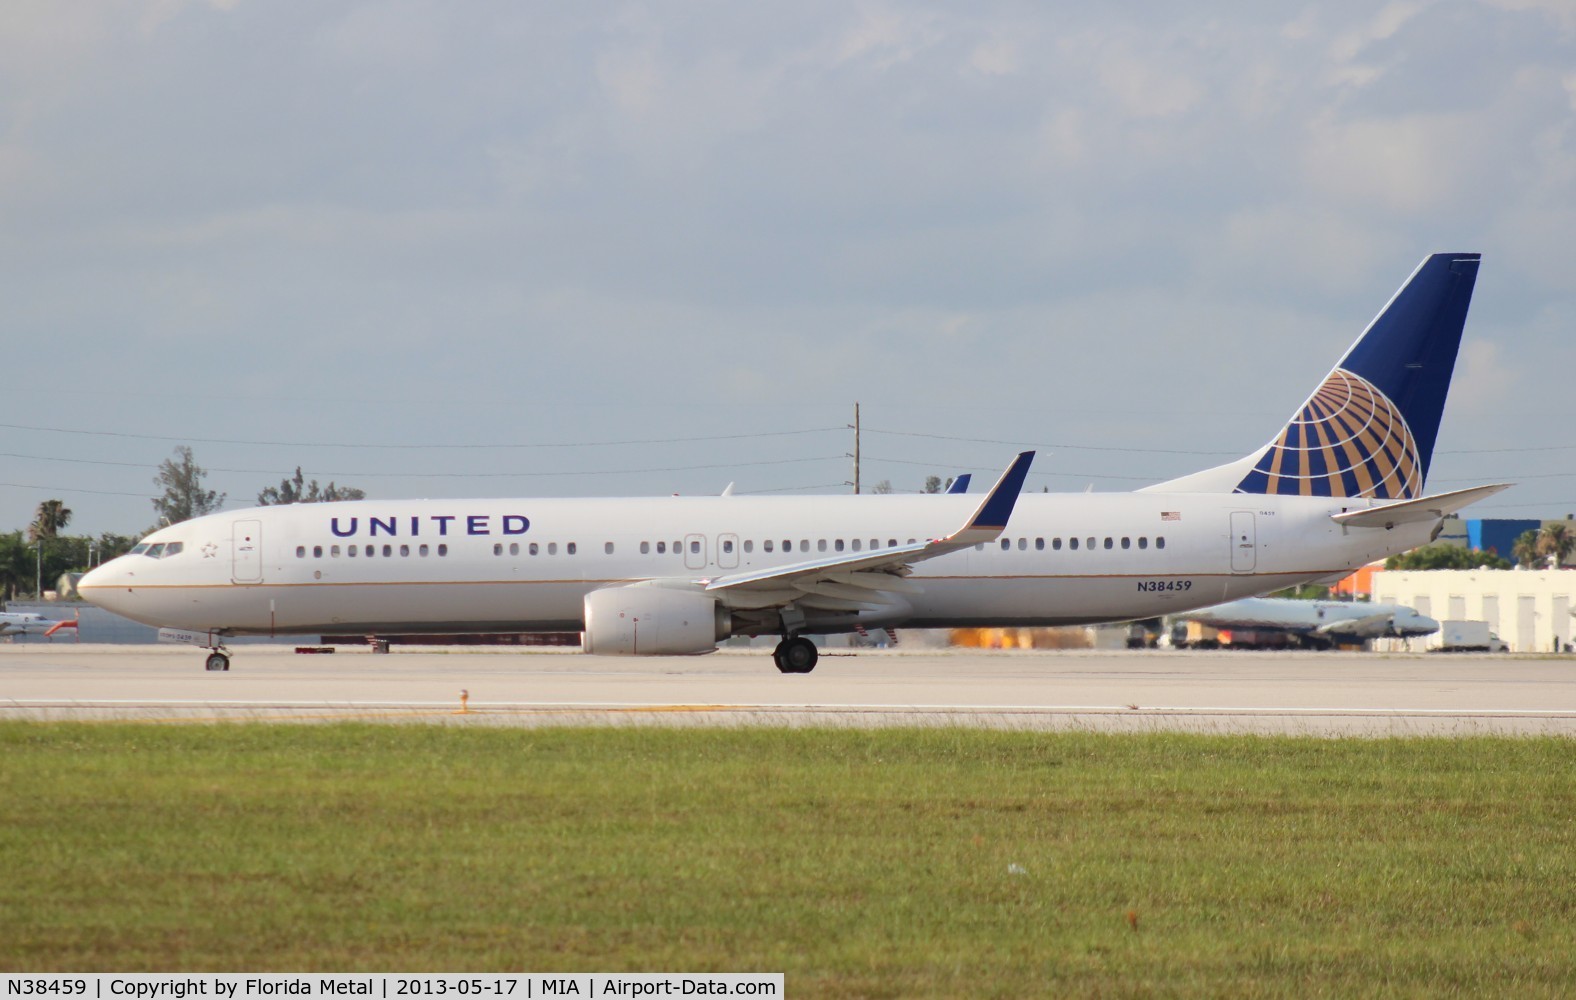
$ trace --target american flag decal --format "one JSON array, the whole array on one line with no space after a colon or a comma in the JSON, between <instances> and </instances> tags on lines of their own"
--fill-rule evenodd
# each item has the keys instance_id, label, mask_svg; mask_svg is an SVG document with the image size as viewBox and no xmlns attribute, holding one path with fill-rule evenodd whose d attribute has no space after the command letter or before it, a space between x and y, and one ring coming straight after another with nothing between
<instances>
[{"instance_id":1,"label":"american flag decal","mask_svg":"<svg viewBox=\"0 0 1576 1000\"><path fill-rule=\"evenodd\" d=\"M1161 512L1161 521L1179 521L1181 516L1180 512L1170 511L1172 512Z\"/></svg>"}]
</instances>

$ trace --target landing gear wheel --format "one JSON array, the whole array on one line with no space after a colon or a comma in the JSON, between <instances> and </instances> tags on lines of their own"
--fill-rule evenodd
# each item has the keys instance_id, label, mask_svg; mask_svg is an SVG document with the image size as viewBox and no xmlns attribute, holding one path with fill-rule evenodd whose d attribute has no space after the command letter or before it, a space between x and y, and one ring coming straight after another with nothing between
<instances>
[{"instance_id":1,"label":"landing gear wheel","mask_svg":"<svg viewBox=\"0 0 1576 1000\"><path fill-rule=\"evenodd\" d=\"M228 656L219 652L213 652L206 658L206 669L209 671L228 671L230 667L230 662Z\"/></svg>"},{"instance_id":2,"label":"landing gear wheel","mask_svg":"<svg viewBox=\"0 0 1576 1000\"><path fill-rule=\"evenodd\" d=\"M775 664L781 672L799 674L810 673L818 662L818 651L813 642L803 637L796 637L784 641L777 646L773 655Z\"/></svg>"}]
</instances>

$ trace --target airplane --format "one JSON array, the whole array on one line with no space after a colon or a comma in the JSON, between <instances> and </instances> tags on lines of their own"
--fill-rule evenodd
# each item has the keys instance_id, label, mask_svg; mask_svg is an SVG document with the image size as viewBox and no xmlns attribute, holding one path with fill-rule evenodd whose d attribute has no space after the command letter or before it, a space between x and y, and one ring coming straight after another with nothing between
<instances>
[{"instance_id":1,"label":"airplane","mask_svg":"<svg viewBox=\"0 0 1576 1000\"><path fill-rule=\"evenodd\" d=\"M734 496L358 501L274 506L213 514L161 528L80 580L79 592L97 606L164 629L162 636L206 648L208 670L229 669L225 638L237 635L580 631L585 653L618 655L709 654L728 636L780 635L773 661L783 674L809 673L819 660L811 635L890 627L992 627L1081 625L1161 616L1348 574L1358 567L1430 541L1447 515L1507 487L1503 483L1426 496L1424 487L1479 264L1477 253L1439 253L1426 258L1269 443L1236 461L1127 493L1020 494L1034 453L1019 453L985 495Z\"/></svg>"},{"instance_id":2,"label":"airplane","mask_svg":"<svg viewBox=\"0 0 1576 1000\"><path fill-rule=\"evenodd\" d=\"M0 612L0 636L9 637L26 634L41 634L48 637L63 629L75 629L79 626L77 620L57 620L49 619L40 614L31 612Z\"/></svg>"},{"instance_id":3,"label":"airplane","mask_svg":"<svg viewBox=\"0 0 1576 1000\"><path fill-rule=\"evenodd\" d=\"M1403 605L1317 600L1302 600L1252 597L1174 615L1173 619L1198 622L1218 629L1281 633L1296 637L1306 647L1327 649L1339 643L1354 643L1381 637L1407 638L1431 634L1440 630L1439 622Z\"/></svg>"}]
</instances>

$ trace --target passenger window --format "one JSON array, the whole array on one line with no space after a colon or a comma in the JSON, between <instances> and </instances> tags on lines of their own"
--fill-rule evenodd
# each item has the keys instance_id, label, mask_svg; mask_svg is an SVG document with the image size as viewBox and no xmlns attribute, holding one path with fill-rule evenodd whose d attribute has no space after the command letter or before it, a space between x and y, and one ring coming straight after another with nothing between
<instances>
[{"instance_id":1,"label":"passenger window","mask_svg":"<svg viewBox=\"0 0 1576 1000\"><path fill-rule=\"evenodd\" d=\"M1070 550L1077 550L1079 547L1079 539L1073 537L1069 539L1069 546Z\"/></svg>"},{"instance_id":2,"label":"passenger window","mask_svg":"<svg viewBox=\"0 0 1576 1000\"><path fill-rule=\"evenodd\" d=\"M520 553L520 548L518 543L511 543L509 547L509 552L511 556L518 556ZM421 555L426 555L426 545L421 545Z\"/></svg>"},{"instance_id":3,"label":"passenger window","mask_svg":"<svg viewBox=\"0 0 1576 1000\"><path fill-rule=\"evenodd\" d=\"M374 557L376 554L376 546L370 544L365 547L365 551L364 553L366 557Z\"/></svg>"},{"instance_id":4,"label":"passenger window","mask_svg":"<svg viewBox=\"0 0 1576 1000\"><path fill-rule=\"evenodd\" d=\"M429 546L424 543L419 546L418 552L421 557L427 557L429 554Z\"/></svg>"},{"instance_id":5,"label":"passenger window","mask_svg":"<svg viewBox=\"0 0 1576 1000\"><path fill-rule=\"evenodd\" d=\"M296 553L297 558L305 558L305 546L297 546ZM139 547L145 549L147 546L141 546Z\"/></svg>"},{"instance_id":6,"label":"passenger window","mask_svg":"<svg viewBox=\"0 0 1576 1000\"><path fill-rule=\"evenodd\" d=\"M528 544L528 555L533 556L537 556L539 553L539 548L538 544L533 542Z\"/></svg>"},{"instance_id":7,"label":"passenger window","mask_svg":"<svg viewBox=\"0 0 1576 1000\"><path fill-rule=\"evenodd\" d=\"M390 557L393 553L392 546L389 544L384 544L382 548L382 555L385 557Z\"/></svg>"},{"instance_id":8,"label":"passenger window","mask_svg":"<svg viewBox=\"0 0 1576 1000\"><path fill-rule=\"evenodd\" d=\"M873 551L880 548L879 539L873 538L869 542L869 549Z\"/></svg>"},{"instance_id":9,"label":"passenger window","mask_svg":"<svg viewBox=\"0 0 1576 1000\"><path fill-rule=\"evenodd\" d=\"M844 540L840 539L836 539L834 542L834 547L835 551L840 552L844 551Z\"/></svg>"},{"instance_id":10,"label":"passenger window","mask_svg":"<svg viewBox=\"0 0 1576 1000\"><path fill-rule=\"evenodd\" d=\"M984 551L984 543L982 542L976 544L975 547L977 551Z\"/></svg>"},{"instance_id":11,"label":"passenger window","mask_svg":"<svg viewBox=\"0 0 1576 1000\"><path fill-rule=\"evenodd\" d=\"M574 541L566 544L566 555L575 555L577 552L577 545Z\"/></svg>"},{"instance_id":12,"label":"passenger window","mask_svg":"<svg viewBox=\"0 0 1576 1000\"><path fill-rule=\"evenodd\" d=\"M1139 549L1143 550L1148 548L1148 541L1147 536L1140 536L1138 540L1138 545Z\"/></svg>"},{"instance_id":13,"label":"passenger window","mask_svg":"<svg viewBox=\"0 0 1576 1000\"><path fill-rule=\"evenodd\" d=\"M1165 538L1162 536L1158 536L1156 540L1155 545L1157 549L1165 549Z\"/></svg>"},{"instance_id":14,"label":"passenger window","mask_svg":"<svg viewBox=\"0 0 1576 1000\"><path fill-rule=\"evenodd\" d=\"M753 552L753 540L745 540L743 543L743 550L747 555Z\"/></svg>"},{"instance_id":15,"label":"passenger window","mask_svg":"<svg viewBox=\"0 0 1576 1000\"><path fill-rule=\"evenodd\" d=\"M1037 537L1035 541L1035 547L1037 551L1043 551L1045 548L1045 539L1042 537Z\"/></svg>"},{"instance_id":16,"label":"passenger window","mask_svg":"<svg viewBox=\"0 0 1576 1000\"><path fill-rule=\"evenodd\" d=\"M557 555L557 542L551 542L547 544L547 555Z\"/></svg>"},{"instance_id":17,"label":"passenger window","mask_svg":"<svg viewBox=\"0 0 1576 1000\"><path fill-rule=\"evenodd\" d=\"M354 544L348 546L347 553L348 557L356 557L358 554L358 545Z\"/></svg>"},{"instance_id":18,"label":"passenger window","mask_svg":"<svg viewBox=\"0 0 1576 1000\"><path fill-rule=\"evenodd\" d=\"M800 552L810 552L810 543L808 539L801 539L800 544Z\"/></svg>"},{"instance_id":19,"label":"passenger window","mask_svg":"<svg viewBox=\"0 0 1576 1000\"><path fill-rule=\"evenodd\" d=\"M1131 539L1128 537L1121 537L1121 548L1125 549L1129 549L1131 546Z\"/></svg>"},{"instance_id":20,"label":"passenger window","mask_svg":"<svg viewBox=\"0 0 1576 1000\"><path fill-rule=\"evenodd\" d=\"M701 550L701 546L699 540L690 541L690 548L689 550L691 554L699 554Z\"/></svg>"},{"instance_id":21,"label":"passenger window","mask_svg":"<svg viewBox=\"0 0 1576 1000\"><path fill-rule=\"evenodd\" d=\"M502 555L503 551L503 545L500 543L495 543L493 547L493 553L496 557Z\"/></svg>"},{"instance_id":22,"label":"passenger window","mask_svg":"<svg viewBox=\"0 0 1576 1000\"><path fill-rule=\"evenodd\" d=\"M916 539L910 537L907 541L907 545L912 545L916 543Z\"/></svg>"},{"instance_id":23,"label":"passenger window","mask_svg":"<svg viewBox=\"0 0 1576 1000\"><path fill-rule=\"evenodd\" d=\"M1019 538L1017 542L1017 546L1020 551L1026 550L1027 546L1027 538Z\"/></svg>"},{"instance_id":24,"label":"passenger window","mask_svg":"<svg viewBox=\"0 0 1576 1000\"><path fill-rule=\"evenodd\" d=\"M410 549L408 544L401 544L399 548L400 557L408 557L410 554Z\"/></svg>"},{"instance_id":25,"label":"passenger window","mask_svg":"<svg viewBox=\"0 0 1576 1000\"><path fill-rule=\"evenodd\" d=\"M766 553L770 553L774 551L774 542L770 539L763 540L763 551Z\"/></svg>"},{"instance_id":26,"label":"passenger window","mask_svg":"<svg viewBox=\"0 0 1576 1000\"><path fill-rule=\"evenodd\" d=\"M1092 549L1096 548L1097 540L1095 537L1089 537L1086 542L1086 546L1088 549Z\"/></svg>"},{"instance_id":27,"label":"passenger window","mask_svg":"<svg viewBox=\"0 0 1576 1000\"><path fill-rule=\"evenodd\" d=\"M640 554L650 554L651 548L649 541L642 541L640 544Z\"/></svg>"},{"instance_id":28,"label":"passenger window","mask_svg":"<svg viewBox=\"0 0 1576 1000\"><path fill-rule=\"evenodd\" d=\"M656 542L656 552L659 554L666 554L666 543L662 541Z\"/></svg>"},{"instance_id":29,"label":"passenger window","mask_svg":"<svg viewBox=\"0 0 1576 1000\"><path fill-rule=\"evenodd\" d=\"M1011 547L1011 543L1010 539L1003 537L1005 538L1000 539L1000 547L1002 551L1008 551Z\"/></svg>"},{"instance_id":30,"label":"passenger window","mask_svg":"<svg viewBox=\"0 0 1576 1000\"><path fill-rule=\"evenodd\" d=\"M734 546L732 539L724 539L722 542L722 550L724 554L732 554Z\"/></svg>"},{"instance_id":31,"label":"passenger window","mask_svg":"<svg viewBox=\"0 0 1576 1000\"><path fill-rule=\"evenodd\" d=\"M862 543L860 539L853 539L851 543L852 551L859 552L862 548Z\"/></svg>"},{"instance_id":32,"label":"passenger window","mask_svg":"<svg viewBox=\"0 0 1576 1000\"><path fill-rule=\"evenodd\" d=\"M1104 548L1108 550L1113 549L1113 539L1109 536L1104 538Z\"/></svg>"},{"instance_id":33,"label":"passenger window","mask_svg":"<svg viewBox=\"0 0 1576 1000\"><path fill-rule=\"evenodd\" d=\"M446 543L440 543L437 548L437 553L440 557L448 555L448 547Z\"/></svg>"},{"instance_id":34,"label":"passenger window","mask_svg":"<svg viewBox=\"0 0 1576 1000\"><path fill-rule=\"evenodd\" d=\"M164 543L157 543L148 547L144 554L148 557L156 559L160 557L164 548ZM320 555L321 551L319 547L317 554Z\"/></svg>"},{"instance_id":35,"label":"passenger window","mask_svg":"<svg viewBox=\"0 0 1576 1000\"><path fill-rule=\"evenodd\" d=\"M313 558L321 558L323 554L323 548L319 544L318 546L314 546L312 552ZM155 553L151 550L150 550L150 555ZM154 548L158 548L156 545Z\"/></svg>"},{"instance_id":36,"label":"passenger window","mask_svg":"<svg viewBox=\"0 0 1576 1000\"><path fill-rule=\"evenodd\" d=\"M609 541L604 544L604 553L610 555L614 553L615 549L614 543Z\"/></svg>"},{"instance_id":37,"label":"passenger window","mask_svg":"<svg viewBox=\"0 0 1576 1000\"><path fill-rule=\"evenodd\" d=\"M888 547L896 547L898 542L894 539L888 539Z\"/></svg>"},{"instance_id":38,"label":"passenger window","mask_svg":"<svg viewBox=\"0 0 1576 1000\"><path fill-rule=\"evenodd\" d=\"M1058 551L1062 549L1062 539L1059 537L1054 537L1052 541L1052 549Z\"/></svg>"},{"instance_id":39,"label":"passenger window","mask_svg":"<svg viewBox=\"0 0 1576 1000\"><path fill-rule=\"evenodd\" d=\"M338 558L341 553L340 546L336 545L332 545L330 549L330 554L331 558ZM165 553L168 554L168 548Z\"/></svg>"}]
</instances>

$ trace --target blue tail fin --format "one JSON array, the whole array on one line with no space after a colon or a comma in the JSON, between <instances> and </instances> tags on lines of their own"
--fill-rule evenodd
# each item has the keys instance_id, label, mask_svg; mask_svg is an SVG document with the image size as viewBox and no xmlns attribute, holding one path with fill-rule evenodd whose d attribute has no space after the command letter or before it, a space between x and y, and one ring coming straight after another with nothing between
<instances>
[{"instance_id":1,"label":"blue tail fin","mask_svg":"<svg viewBox=\"0 0 1576 1000\"><path fill-rule=\"evenodd\" d=\"M1260 451L1234 463L1151 488L1155 490L1231 490L1237 493L1409 499L1422 495L1480 261L1479 253L1433 254L1423 262L1275 439Z\"/></svg>"}]
</instances>

